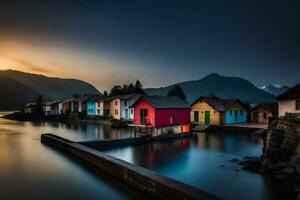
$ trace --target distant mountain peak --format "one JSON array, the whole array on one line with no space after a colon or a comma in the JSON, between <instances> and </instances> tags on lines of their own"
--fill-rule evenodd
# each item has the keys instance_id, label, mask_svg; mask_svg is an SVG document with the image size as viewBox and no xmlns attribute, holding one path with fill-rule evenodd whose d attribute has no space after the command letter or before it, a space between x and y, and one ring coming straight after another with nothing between
<instances>
[{"instance_id":1,"label":"distant mountain peak","mask_svg":"<svg viewBox=\"0 0 300 200\"><path fill-rule=\"evenodd\" d=\"M260 89L262 89L262 90L271 94L277 96L289 89L290 87L284 85L278 84L269 83L269 84L261 86Z\"/></svg>"},{"instance_id":2,"label":"distant mountain peak","mask_svg":"<svg viewBox=\"0 0 300 200\"><path fill-rule=\"evenodd\" d=\"M223 77L217 73L212 73L203 78L204 79L213 79Z\"/></svg>"}]
</instances>

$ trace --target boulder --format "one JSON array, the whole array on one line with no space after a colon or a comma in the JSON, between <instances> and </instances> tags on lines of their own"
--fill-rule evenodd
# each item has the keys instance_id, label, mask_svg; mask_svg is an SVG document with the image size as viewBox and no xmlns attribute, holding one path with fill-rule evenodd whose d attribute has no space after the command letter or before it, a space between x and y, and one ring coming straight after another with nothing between
<instances>
[{"instance_id":1,"label":"boulder","mask_svg":"<svg viewBox=\"0 0 300 200\"><path fill-rule=\"evenodd\" d=\"M288 166L286 162L282 161L275 163L272 165L270 167L271 170L279 170L287 167Z\"/></svg>"},{"instance_id":2,"label":"boulder","mask_svg":"<svg viewBox=\"0 0 300 200\"><path fill-rule=\"evenodd\" d=\"M276 179L279 180L283 180L288 178L288 175L286 174L281 173L277 173L275 176Z\"/></svg>"},{"instance_id":3,"label":"boulder","mask_svg":"<svg viewBox=\"0 0 300 200\"><path fill-rule=\"evenodd\" d=\"M293 175L295 172L295 168L291 167L287 167L279 171L282 173L289 175Z\"/></svg>"},{"instance_id":4,"label":"boulder","mask_svg":"<svg viewBox=\"0 0 300 200\"><path fill-rule=\"evenodd\" d=\"M294 191L299 192L300 192L300 186L296 186L295 188L294 186Z\"/></svg>"},{"instance_id":5,"label":"boulder","mask_svg":"<svg viewBox=\"0 0 300 200\"><path fill-rule=\"evenodd\" d=\"M294 167L296 167L299 163L300 165L300 156L293 156L289 162L288 163L289 166Z\"/></svg>"},{"instance_id":6,"label":"boulder","mask_svg":"<svg viewBox=\"0 0 300 200\"><path fill-rule=\"evenodd\" d=\"M233 159L231 159L230 162L239 162L239 159L235 158Z\"/></svg>"},{"instance_id":7,"label":"boulder","mask_svg":"<svg viewBox=\"0 0 300 200\"><path fill-rule=\"evenodd\" d=\"M297 174L299 174L300 176L300 165L299 163L296 167Z\"/></svg>"},{"instance_id":8,"label":"boulder","mask_svg":"<svg viewBox=\"0 0 300 200\"><path fill-rule=\"evenodd\" d=\"M273 165L273 164L271 160L272 159L268 159L268 158L264 160L262 164L264 166L268 168L271 168L269 167Z\"/></svg>"}]
</instances>

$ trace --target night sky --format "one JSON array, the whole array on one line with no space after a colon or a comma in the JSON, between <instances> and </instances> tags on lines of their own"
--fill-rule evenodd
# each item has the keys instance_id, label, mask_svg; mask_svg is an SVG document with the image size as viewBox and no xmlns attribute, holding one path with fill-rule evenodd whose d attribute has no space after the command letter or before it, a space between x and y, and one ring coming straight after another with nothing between
<instances>
[{"instance_id":1,"label":"night sky","mask_svg":"<svg viewBox=\"0 0 300 200\"><path fill-rule=\"evenodd\" d=\"M278 83L292 85L300 81L300 0L235 0L185 1L181 0L163 1L130 1L122 0L118 1L66 0L19 0L0 0L0 68L4 69L9 68L16 69L53 76L79 78L92 83L100 90L109 89L112 84L123 84L140 79L145 87L157 87L188 80L199 79L211 73L218 73L222 75L237 76L248 79L258 86L269 83Z\"/></svg>"}]
</instances>

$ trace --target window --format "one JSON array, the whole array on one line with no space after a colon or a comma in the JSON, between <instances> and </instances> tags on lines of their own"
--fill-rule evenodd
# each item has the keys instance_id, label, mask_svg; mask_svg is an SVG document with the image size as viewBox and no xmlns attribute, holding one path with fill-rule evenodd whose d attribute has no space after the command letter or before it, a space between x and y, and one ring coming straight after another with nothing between
<instances>
[{"instance_id":1,"label":"window","mask_svg":"<svg viewBox=\"0 0 300 200\"><path fill-rule=\"evenodd\" d=\"M130 112L131 112L132 115L133 113L133 109L132 108Z\"/></svg>"},{"instance_id":2,"label":"window","mask_svg":"<svg viewBox=\"0 0 300 200\"><path fill-rule=\"evenodd\" d=\"M263 119L267 119L267 113L263 113Z\"/></svg>"},{"instance_id":3,"label":"window","mask_svg":"<svg viewBox=\"0 0 300 200\"><path fill-rule=\"evenodd\" d=\"M116 99L115 104L116 107L118 105L118 101Z\"/></svg>"},{"instance_id":4,"label":"window","mask_svg":"<svg viewBox=\"0 0 300 200\"><path fill-rule=\"evenodd\" d=\"M296 100L296 110L300 110L300 100Z\"/></svg>"},{"instance_id":5,"label":"window","mask_svg":"<svg viewBox=\"0 0 300 200\"><path fill-rule=\"evenodd\" d=\"M118 115L118 109L115 109L115 115Z\"/></svg>"},{"instance_id":6,"label":"window","mask_svg":"<svg viewBox=\"0 0 300 200\"><path fill-rule=\"evenodd\" d=\"M232 116L232 110L230 110L230 116Z\"/></svg>"},{"instance_id":7,"label":"window","mask_svg":"<svg viewBox=\"0 0 300 200\"><path fill-rule=\"evenodd\" d=\"M244 113L244 111L242 110L240 110L240 115L243 115Z\"/></svg>"},{"instance_id":8,"label":"window","mask_svg":"<svg viewBox=\"0 0 300 200\"><path fill-rule=\"evenodd\" d=\"M127 100L125 100L124 105L127 106Z\"/></svg>"}]
</instances>

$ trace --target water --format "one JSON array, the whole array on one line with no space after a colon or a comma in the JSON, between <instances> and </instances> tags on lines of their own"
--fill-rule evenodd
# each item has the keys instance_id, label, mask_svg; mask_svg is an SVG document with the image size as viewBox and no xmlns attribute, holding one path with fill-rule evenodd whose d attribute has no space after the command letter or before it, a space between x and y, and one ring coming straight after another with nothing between
<instances>
[{"instance_id":1,"label":"water","mask_svg":"<svg viewBox=\"0 0 300 200\"><path fill-rule=\"evenodd\" d=\"M58 133L63 136L67 136L67 138L79 140L83 139L85 140L105 138L109 138L128 137L129 132L125 130L121 131L112 131L105 127L65 125L61 124L20 122L0 119L0 199L70 199L74 200L81 199L87 200L92 199L122 199L145 198L143 194L135 190L107 175L92 170L57 151L47 146L40 143L40 134L47 132ZM112 132L108 135L107 131Z\"/></svg>"},{"instance_id":2,"label":"water","mask_svg":"<svg viewBox=\"0 0 300 200\"><path fill-rule=\"evenodd\" d=\"M109 126L98 125L50 123L40 123L22 122L0 119L0 199L104 199L137 199L145 198L141 193L104 174L99 174L57 151L40 143L40 133L53 133L72 140L81 141L100 139L125 138L132 135L131 129L111 130ZM151 143L147 145L127 147L106 151L106 153L127 161L156 171L164 175L186 183L225 199L253 200L268 199L273 199L272 192L268 183L262 176L240 170L238 165L228 161L233 158L241 158L246 155L261 155L261 141L256 138L247 138L242 136L198 133L194 138Z\"/></svg>"},{"instance_id":3,"label":"water","mask_svg":"<svg viewBox=\"0 0 300 200\"><path fill-rule=\"evenodd\" d=\"M138 165L154 170L164 175L194 186L200 189L216 195L222 198L230 200L232 199L247 200L261 200L274 199L271 188L267 181L263 176L244 171L235 163L228 161L234 158L242 159L246 155L253 156L261 154L261 141L257 138L249 138L241 136L231 135L225 135L206 133L197 133L193 139L188 138L164 142L156 142L146 145L142 145L109 150L104 151L108 154Z\"/></svg>"}]
</instances>

